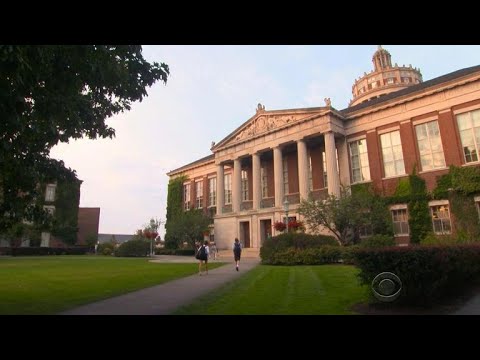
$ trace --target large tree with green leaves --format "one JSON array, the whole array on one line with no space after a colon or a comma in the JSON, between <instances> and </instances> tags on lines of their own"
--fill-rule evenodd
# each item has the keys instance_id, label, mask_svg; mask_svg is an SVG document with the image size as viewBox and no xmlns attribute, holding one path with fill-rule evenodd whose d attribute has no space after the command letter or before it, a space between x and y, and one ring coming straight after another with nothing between
<instances>
[{"instance_id":1,"label":"large tree with green leaves","mask_svg":"<svg viewBox=\"0 0 480 360\"><path fill-rule=\"evenodd\" d=\"M338 241L341 245L346 245L359 242L360 238L360 229L367 226L373 234L381 234L392 235L392 222L385 202L383 198L374 194L372 190L367 188L351 192L349 188L342 188L340 198L330 194L325 200L318 201L312 198L306 200L302 200L298 210L301 215L303 215L310 232L315 233L319 233L325 228L329 230L337 237Z\"/></svg>"},{"instance_id":2,"label":"large tree with green leaves","mask_svg":"<svg viewBox=\"0 0 480 360\"><path fill-rule=\"evenodd\" d=\"M53 45L39 46L17 45L0 45L0 232L10 228L24 219L32 220L43 215L34 200L39 193L38 184L55 180L76 180L75 171L65 167L63 162L51 159L49 155L51 148L59 143L84 137L91 139L113 137L115 130L105 124L106 119L116 114L130 109L133 102L142 100L147 94L147 88L159 80L166 83L169 72L168 64L150 63L143 58L141 45Z\"/></svg>"},{"instance_id":3,"label":"large tree with green leaves","mask_svg":"<svg viewBox=\"0 0 480 360\"><path fill-rule=\"evenodd\" d=\"M170 242L169 243L169 247L179 247L185 240L193 249L196 241L202 241L204 232L208 231L211 222L211 218L203 213L203 211L199 209L190 209L170 222L169 231Z\"/></svg>"}]
</instances>

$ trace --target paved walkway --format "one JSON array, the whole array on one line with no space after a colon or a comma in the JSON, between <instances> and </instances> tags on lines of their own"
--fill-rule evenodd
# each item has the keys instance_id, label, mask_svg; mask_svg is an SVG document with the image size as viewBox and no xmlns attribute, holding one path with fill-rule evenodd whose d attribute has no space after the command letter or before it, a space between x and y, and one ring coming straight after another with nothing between
<instances>
[{"instance_id":1,"label":"paved walkway","mask_svg":"<svg viewBox=\"0 0 480 360\"><path fill-rule=\"evenodd\" d=\"M223 258L216 261L228 262L228 264L209 271L208 275L199 276L198 274L168 282L163 284L144 289L86 305L60 313L60 315L163 315L170 314L178 307L189 304L199 297L230 281L235 279L259 264L259 259L246 258L241 261L239 272L235 271L235 266L233 258ZM168 256L158 256L151 262L192 262L192 257Z\"/></svg>"},{"instance_id":2,"label":"paved walkway","mask_svg":"<svg viewBox=\"0 0 480 360\"><path fill-rule=\"evenodd\" d=\"M452 315L480 315L480 294L477 294L466 303L459 309L451 314Z\"/></svg>"}]
</instances>

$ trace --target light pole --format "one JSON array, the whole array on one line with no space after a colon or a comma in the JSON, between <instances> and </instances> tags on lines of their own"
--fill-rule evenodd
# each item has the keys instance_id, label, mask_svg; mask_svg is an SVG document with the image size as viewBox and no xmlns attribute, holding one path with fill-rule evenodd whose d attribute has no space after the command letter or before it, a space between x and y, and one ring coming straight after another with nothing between
<instances>
[{"instance_id":1,"label":"light pole","mask_svg":"<svg viewBox=\"0 0 480 360\"><path fill-rule=\"evenodd\" d=\"M287 198L285 198L285 200L283 204L286 218L286 233L288 233L289 227L288 215L289 207L289 203Z\"/></svg>"}]
</instances>

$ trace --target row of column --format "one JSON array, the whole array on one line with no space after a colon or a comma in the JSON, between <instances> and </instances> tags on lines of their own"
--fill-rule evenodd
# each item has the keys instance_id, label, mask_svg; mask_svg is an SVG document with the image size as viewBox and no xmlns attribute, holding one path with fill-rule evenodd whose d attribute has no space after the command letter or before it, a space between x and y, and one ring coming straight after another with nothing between
<instances>
[{"instance_id":1,"label":"row of column","mask_svg":"<svg viewBox=\"0 0 480 360\"><path fill-rule=\"evenodd\" d=\"M336 154L335 140L333 132L324 133L327 170L328 193L336 196L340 196L340 180L338 174ZM305 200L308 196L308 185L309 165L307 151L307 147L305 139L297 140L298 172L300 198ZM284 199L283 164L282 150L280 146L273 148L274 168L275 206L282 207ZM261 191L261 186L260 153L253 153L252 158L253 202L252 207L253 210L260 209ZM241 158L234 159L232 186L232 211L235 213L240 211L241 197ZM217 215L223 214L224 198L224 166L220 163L217 167Z\"/></svg>"}]
</instances>

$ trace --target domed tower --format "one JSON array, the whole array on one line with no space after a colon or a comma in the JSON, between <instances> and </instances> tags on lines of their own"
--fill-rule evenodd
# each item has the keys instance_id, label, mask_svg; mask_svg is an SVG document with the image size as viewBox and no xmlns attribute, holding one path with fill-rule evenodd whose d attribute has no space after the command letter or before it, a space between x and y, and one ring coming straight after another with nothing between
<instances>
[{"instance_id":1,"label":"domed tower","mask_svg":"<svg viewBox=\"0 0 480 360\"><path fill-rule=\"evenodd\" d=\"M365 73L363 77L357 79L352 87L353 98L350 102L349 106L353 106L405 88L412 85L422 82L422 76L419 69L414 68L410 65L407 67L404 65L400 67L396 64L392 67L391 57L390 53L384 49L380 45L372 57L372 61L374 65L374 69L369 74Z\"/></svg>"}]
</instances>

